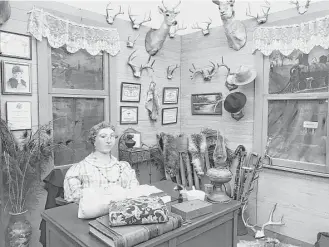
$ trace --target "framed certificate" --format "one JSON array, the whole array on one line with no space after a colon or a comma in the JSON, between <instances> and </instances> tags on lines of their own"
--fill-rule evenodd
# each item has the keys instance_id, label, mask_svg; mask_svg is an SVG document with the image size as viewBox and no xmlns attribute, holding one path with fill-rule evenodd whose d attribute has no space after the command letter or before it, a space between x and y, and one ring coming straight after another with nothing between
<instances>
[{"instance_id":1,"label":"framed certificate","mask_svg":"<svg viewBox=\"0 0 329 247\"><path fill-rule=\"evenodd\" d=\"M122 82L121 85L121 102L140 102L141 86L141 84L136 83L132 83Z\"/></svg>"},{"instance_id":2,"label":"framed certificate","mask_svg":"<svg viewBox=\"0 0 329 247\"><path fill-rule=\"evenodd\" d=\"M6 101L6 106L7 122L11 130L27 130L32 129L32 125L31 106L31 102L16 101L14 102L8 101L7 103Z\"/></svg>"},{"instance_id":3,"label":"framed certificate","mask_svg":"<svg viewBox=\"0 0 329 247\"><path fill-rule=\"evenodd\" d=\"M163 104L176 104L178 103L179 89L178 87L164 87L163 90Z\"/></svg>"},{"instance_id":4,"label":"framed certificate","mask_svg":"<svg viewBox=\"0 0 329 247\"><path fill-rule=\"evenodd\" d=\"M120 124L138 124L138 107L132 106L121 106L120 109Z\"/></svg>"},{"instance_id":5,"label":"framed certificate","mask_svg":"<svg viewBox=\"0 0 329 247\"><path fill-rule=\"evenodd\" d=\"M8 57L25 59L30 60L32 59L32 39L30 35L27 35L10 32L4 31L0 31L0 48L1 56Z\"/></svg>"},{"instance_id":6,"label":"framed certificate","mask_svg":"<svg viewBox=\"0 0 329 247\"><path fill-rule=\"evenodd\" d=\"M177 123L178 109L178 107L174 107L170 108L163 108L162 111L162 125L174 124Z\"/></svg>"}]
</instances>

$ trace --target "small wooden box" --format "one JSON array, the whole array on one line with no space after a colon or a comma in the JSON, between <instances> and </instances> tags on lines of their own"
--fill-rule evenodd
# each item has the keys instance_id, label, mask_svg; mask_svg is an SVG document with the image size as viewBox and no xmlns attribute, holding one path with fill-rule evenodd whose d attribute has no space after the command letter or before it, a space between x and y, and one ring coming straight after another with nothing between
<instances>
[{"instance_id":1,"label":"small wooden box","mask_svg":"<svg viewBox=\"0 0 329 247\"><path fill-rule=\"evenodd\" d=\"M192 200L190 201L186 201L182 203L175 204L171 206L171 212L175 213L181 216L182 216L183 220L190 220L212 212L212 205L211 203L200 200Z\"/></svg>"}]
</instances>

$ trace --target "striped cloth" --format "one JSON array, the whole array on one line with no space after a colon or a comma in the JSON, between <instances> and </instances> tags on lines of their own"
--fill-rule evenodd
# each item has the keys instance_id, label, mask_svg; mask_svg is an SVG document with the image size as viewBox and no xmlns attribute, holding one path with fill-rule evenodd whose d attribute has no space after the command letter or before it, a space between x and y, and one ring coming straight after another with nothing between
<instances>
[{"instance_id":1,"label":"striped cloth","mask_svg":"<svg viewBox=\"0 0 329 247\"><path fill-rule=\"evenodd\" d=\"M64 183L64 199L69 202L74 202L78 203L82 195L82 190L86 188L99 188L107 190L111 190L111 187L115 187L118 185L126 189L130 189L134 187L140 185L136 177L135 170L131 168L130 163L123 161L119 161L113 156L111 156L111 162L108 164L103 164L97 163L97 157L92 153L79 163L73 165L67 172L65 176Z\"/></svg>"}]
</instances>

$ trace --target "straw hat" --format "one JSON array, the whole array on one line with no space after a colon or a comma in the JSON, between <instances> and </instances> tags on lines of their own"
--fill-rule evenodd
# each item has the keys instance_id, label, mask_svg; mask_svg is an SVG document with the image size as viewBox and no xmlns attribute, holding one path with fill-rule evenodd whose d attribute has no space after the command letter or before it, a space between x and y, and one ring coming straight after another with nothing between
<instances>
[{"instance_id":1,"label":"straw hat","mask_svg":"<svg viewBox=\"0 0 329 247\"><path fill-rule=\"evenodd\" d=\"M243 65L237 69L235 73L230 74L227 78L227 82L230 84L241 85L245 85L251 82L256 78L257 74L256 70Z\"/></svg>"}]
</instances>

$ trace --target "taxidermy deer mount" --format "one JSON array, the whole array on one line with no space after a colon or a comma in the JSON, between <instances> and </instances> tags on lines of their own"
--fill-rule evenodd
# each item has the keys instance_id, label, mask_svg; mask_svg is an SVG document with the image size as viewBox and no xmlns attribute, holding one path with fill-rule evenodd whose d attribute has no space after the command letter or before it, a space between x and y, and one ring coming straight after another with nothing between
<instances>
[{"instance_id":1,"label":"taxidermy deer mount","mask_svg":"<svg viewBox=\"0 0 329 247\"><path fill-rule=\"evenodd\" d=\"M258 12L256 16L255 16L251 14L250 5L250 3L248 3L248 8L246 10L246 14L247 16L255 18L258 24L263 24L267 22L269 13L271 6L270 8L270 3L266 0L265 1L265 5L261 5L261 10L263 14L261 15L258 14Z\"/></svg>"},{"instance_id":2,"label":"taxidermy deer mount","mask_svg":"<svg viewBox=\"0 0 329 247\"><path fill-rule=\"evenodd\" d=\"M132 52L128 58L128 62L127 63L130 67L132 69L133 75L136 78L140 78L143 70L146 69L152 69L150 70L154 71L153 67L155 60L151 63L150 64L151 56L149 57L148 62L144 65L140 64L142 65L138 66L132 63L133 59L135 59L136 55L134 57L133 55L136 51L136 50Z\"/></svg>"},{"instance_id":3,"label":"taxidermy deer mount","mask_svg":"<svg viewBox=\"0 0 329 247\"><path fill-rule=\"evenodd\" d=\"M171 65L167 67L167 79L171 79L170 80L173 78L173 72L178 68L179 68L178 64L174 65Z\"/></svg>"},{"instance_id":4,"label":"taxidermy deer mount","mask_svg":"<svg viewBox=\"0 0 329 247\"><path fill-rule=\"evenodd\" d=\"M181 12L174 10L180 5L181 1L182 0L180 0L178 4L171 9L168 9L164 4L163 0L162 1L163 8L162 9L159 5L158 7L160 14L162 14L164 19L159 29L150 29L147 33L145 39L145 48L149 55L154 56L162 47L165 40L169 33L171 26L173 26L177 25L177 21L175 20L176 16Z\"/></svg>"},{"instance_id":5,"label":"taxidermy deer mount","mask_svg":"<svg viewBox=\"0 0 329 247\"><path fill-rule=\"evenodd\" d=\"M122 12L121 4L120 7L119 11L115 13L112 16L110 12L112 11L110 10L114 10L113 8L109 8L109 7L111 4L111 3L110 1L107 5L106 10L106 19L107 23L112 25L113 24L116 17L121 14L124 14L123 10Z\"/></svg>"},{"instance_id":6,"label":"taxidermy deer mount","mask_svg":"<svg viewBox=\"0 0 329 247\"><path fill-rule=\"evenodd\" d=\"M169 34L168 34L170 38L174 38L176 34L178 31L187 29L187 26L184 27L184 25L181 26L177 25L175 26L171 26L170 31L169 29Z\"/></svg>"},{"instance_id":7,"label":"taxidermy deer mount","mask_svg":"<svg viewBox=\"0 0 329 247\"><path fill-rule=\"evenodd\" d=\"M207 24L205 28L199 26L199 24L197 23L193 25L192 24L192 29L201 29L204 36L208 35L209 33L210 35L210 26L212 22L212 21L213 20L208 17L210 21L208 22L202 22Z\"/></svg>"},{"instance_id":8,"label":"taxidermy deer mount","mask_svg":"<svg viewBox=\"0 0 329 247\"><path fill-rule=\"evenodd\" d=\"M239 50L243 47L245 46L247 37L246 30L246 28L242 22L238 20L235 20L235 16L234 5L235 0L225 0L227 1L212 0L212 2L218 6L223 24L229 47L235 50Z\"/></svg>"},{"instance_id":9,"label":"taxidermy deer mount","mask_svg":"<svg viewBox=\"0 0 329 247\"><path fill-rule=\"evenodd\" d=\"M307 0L304 6L301 6L298 0L296 1L290 1L290 3L296 5L296 6L298 13L302 15L303 14L307 12L310 4L310 0Z\"/></svg>"},{"instance_id":10,"label":"taxidermy deer mount","mask_svg":"<svg viewBox=\"0 0 329 247\"><path fill-rule=\"evenodd\" d=\"M255 234L255 236L253 236L257 239L260 239L265 237L265 227L271 225L284 225L283 220L283 216L282 216L280 221L276 222L273 221L273 215L275 210L276 210L277 205L276 203L270 213L268 222L264 223L259 231L254 227L257 225L251 226L253 225L249 225L249 217L246 221L244 217L245 210L246 212L248 202L244 204L242 210L242 218L243 222L247 228L250 228Z\"/></svg>"},{"instance_id":11,"label":"taxidermy deer mount","mask_svg":"<svg viewBox=\"0 0 329 247\"><path fill-rule=\"evenodd\" d=\"M188 70L192 73L191 77L191 80L195 78L195 77L199 72L203 77L204 81L211 81L212 78L216 73L219 67L219 65L214 63L210 61L210 63L213 65L202 68L196 68L193 63L192 66L193 66L193 70L191 69Z\"/></svg>"},{"instance_id":12,"label":"taxidermy deer mount","mask_svg":"<svg viewBox=\"0 0 329 247\"><path fill-rule=\"evenodd\" d=\"M11 15L11 7L9 1L0 1L0 26L9 20L9 19Z\"/></svg>"},{"instance_id":13,"label":"taxidermy deer mount","mask_svg":"<svg viewBox=\"0 0 329 247\"><path fill-rule=\"evenodd\" d=\"M139 35L139 33L133 41L130 40L130 36L128 36L128 39L126 45L128 48L133 48L137 39L138 39Z\"/></svg>"},{"instance_id":14,"label":"taxidermy deer mount","mask_svg":"<svg viewBox=\"0 0 329 247\"><path fill-rule=\"evenodd\" d=\"M147 22L151 21L151 11L149 12L149 16L150 17L146 18L146 14L144 15L144 19L140 22L136 22L136 18L133 19L132 16L136 16L136 15L131 14L131 9L129 5L128 10L128 12L129 18L132 24L132 28L136 30L139 29L142 24Z\"/></svg>"}]
</instances>

